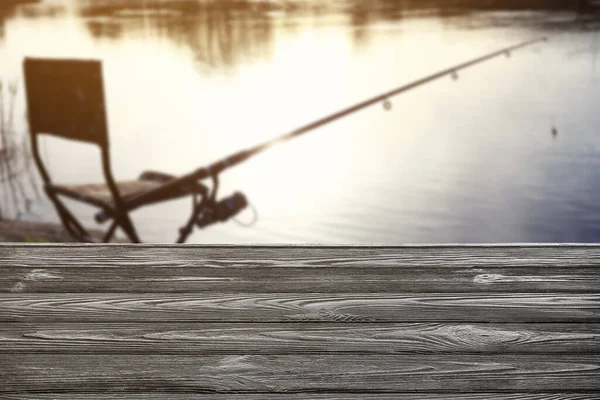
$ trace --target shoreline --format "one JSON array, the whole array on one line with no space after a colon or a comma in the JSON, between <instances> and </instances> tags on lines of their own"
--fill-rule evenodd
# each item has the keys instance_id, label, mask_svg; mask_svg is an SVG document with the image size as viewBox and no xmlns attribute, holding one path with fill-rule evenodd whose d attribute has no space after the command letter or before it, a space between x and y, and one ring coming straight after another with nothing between
<instances>
[{"instance_id":1,"label":"shoreline","mask_svg":"<svg viewBox=\"0 0 600 400\"><path fill-rule=\"evenodd\" d=\"M61 224L57 223L41 222L35 222L16 220L0 220L0 242L33 243L73 243L77 242L68 233ZM89 231L95 242L101 242L104 232L90 229ZM124 242L116 237L115 242Z\"/></svg>"}]
</instances>

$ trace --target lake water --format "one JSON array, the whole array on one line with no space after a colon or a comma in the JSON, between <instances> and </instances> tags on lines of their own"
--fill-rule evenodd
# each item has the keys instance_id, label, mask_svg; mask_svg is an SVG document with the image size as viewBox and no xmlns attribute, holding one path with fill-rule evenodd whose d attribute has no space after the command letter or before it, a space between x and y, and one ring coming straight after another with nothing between
<instances>
[{"instance_id":1,"label":"lake water","mask_svg":"<svg viewBox=\"0 0 600 400\"><path fill-rule=\"evenodd\" d=\"M22 66L24 56L90 58L103 60L113 166L117 179L134 179L146 168L181 174L374 95L461 62L528 39L545 35L551 39L459 73L459 80L443 79L393 98L390 112L376 105L267 152L221 175L221 195L242 190L258 213L258 221L250 228L231 222L194 232L189 243L293 243L364 244L512 242L600 242L600 112L599 23L568 8L511 10L491 7L475 10L406 1L323 1L168 1L48 0L4 11L0 19L0 78L18 83L21 96L17 96L18 127L25 131ZM102 181L97 149L54 139L42 141L44 156L56 181L72 183ZM172 242L191 209L188 199L143 208L132 214L141 238L149 242ZM28 219L58 220L48 200L38 201ZM94 209L76 206L77 213L92 227ZM253 220L249 210L238 219Z\"/></svg>"}]
</instances>

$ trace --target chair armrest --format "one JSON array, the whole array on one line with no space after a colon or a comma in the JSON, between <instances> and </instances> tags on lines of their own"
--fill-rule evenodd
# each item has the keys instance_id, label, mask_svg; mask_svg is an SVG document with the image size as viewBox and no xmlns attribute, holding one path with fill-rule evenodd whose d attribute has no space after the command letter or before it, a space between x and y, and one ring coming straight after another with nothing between
<instances>
[{"instance_id":1,"label":"chair armrest","mask_svg":"<svg viewBox=\"0 0 600 400\"><path fill-rule=\"evenodd\" d=\"M139 176L138 180L144 180L155 181L164 182L169 181L176 178L176 176L169 174L157 171L147 170L149 171L145 171Z\"/></svg>"}]
</instances>

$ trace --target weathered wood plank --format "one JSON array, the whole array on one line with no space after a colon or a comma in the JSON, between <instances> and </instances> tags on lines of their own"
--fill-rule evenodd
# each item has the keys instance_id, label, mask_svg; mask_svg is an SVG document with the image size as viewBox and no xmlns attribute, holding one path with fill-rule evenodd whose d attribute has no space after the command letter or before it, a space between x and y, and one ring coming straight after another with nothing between
<instances>
[{"instance_id":1,"label":"weathered wood plank","mask_svg":"<svg viewBox=\"0 0 600 400\"><path fill-rule=\"evenodd\" d=\"M250 268L233 266L216 268L211 266L174 267L128 265L97 267L64 266L44 268L0 265L0 293L100 293L104 292L119 293L237 293L241 292L252 293L291 293L309 292L332 293L340 292L381 293L422 293L517 292L525 293L546 292L559 292L582 293L599 290L600 284L600 267L499 267L495 266L471 268L455 267L420 267L408 268L391 266L361 267L352 266L340 267L323 265L317 268L258 266Z\"/></svg>"},{"instance_id":2,"label":"weathered wood plank","mask_svg":"<svg viewBox=\"0 0 600 400\"><path fill-rule=\"evenodd\" d=\"M95 399L137 398L160 399L208 398L271 399L285 397L301 399L391 399L552 400L600 399L600 246L492 246L350 247L94 246L0 245L0 399L90 398Z\"/></svg>"},{"instance_id":3,"label":"weathered wood plank","mask_svg":"<svg viewBox=\"0 0 600 400\"><path fill-rule=\"evenodd\" d=\"M276 292L453 292L578 292L595 291L600 283L600 247L581 246L560 248L552 247L400 247L396 248L360 247L253 247L141 246L34 246L2 245L0 249L0 292L183 292L239 293L241 287L245 293Z\"/></svg>"},{"instance_id":4,"label":"weathered wood plank","mask_svg":"<svg viewBox=\"0 0 600 400\"><path fill-rule=\"evenodd\" d=\"M417 353L445 354L449 353L516 354L600 354L600 324L384 324L245 324L142 323L133 324L123 323L103 324L51 323L34 325L18 323L7 323L0 326L0 354L22 353L93 354L179 354L185 355L234 354L277 354L374 353L378 354Z\"/></svg>"},{"instance_id":5,"label":"weathered wood plank","mask_svg":"<svg viewBox=\"0 0 600 400\"><path fill-rule=\"evenodd\" d=\"M400 246L392 247L370 246L318 246L202 246L188 245L184 246L170 245L66 245L0 244L0 266L50 267L78 266L83 267L130 266L185 267L201 266L218 268L235 266L249 268L261 266L317 268L322 266L400 267L414 268L419 266L438 267L537 267L541 266L568 267L600 266L600 245L546 245L534 246L528 245L458 246Z\"/></svg>"},{"instance_id":6,"label":"weathered wood plank","mask_svg":"<svg viewBox=\"0 0 600 400\"><path fill-rule=\"evenodd\" d=\"M279 294L197 295L126 294L0 294L0 322L26 322L30 321L49 322L111 322L115 321L144 322L179 321L184 322L397 322L585 322L589 323L600 322L600 294L414 294L410 295L382 294L286 294Z\"/></svg>"},{"instance_id":7,"label":"weathered wood plank","mask_svg":"<svg viewBox=\"0 0 600 400\"><path fill-rule=\"evenodd\" d=\"M441 357L437 355L367 355L363 354L256 356L249 355L229 356L195 356L77 355L15 354L0 361L0 376L4 377L0 393L39 392L64 392L77 393L100 392L137 392L152 391L175 392L259 392L282 393L313 392L460 392L471 393L491 391L502 392L600 392L600 358L595 356L538 355L534 357L507 355L492 358L474 355L457 355Z\"/></svg>"},{"instance_id":8,"label":"weathered wood plank","mask_svg":"<svg viewBox=\"0 0 600 400\"><path fill-rule=\"evenodd\" d=\"M517 393L513 394L503 393L429 393L425 394L419 393L401 393L387 394L383 393L373 394L363 393L359 394L345 393L329 393L325 394L309 393L296 394L290 393L285 394L285 399L298 400L596 400L600 399L600 393L540 393L536 394L526 393ZM108 394L97 394L85 393L85 399L94 400L182 400L228 399L235 400L265 400L282 399L282 394L272 394L266 393L254 394L250 393L240 394L218 394L214 393L208 394L197 393L191 394L146 392L130 394L126 393ZM26 394L4 394L3 400L82 400L82 394L67 394L63 393L47 394Z\"/></svg>"}]
</instances>

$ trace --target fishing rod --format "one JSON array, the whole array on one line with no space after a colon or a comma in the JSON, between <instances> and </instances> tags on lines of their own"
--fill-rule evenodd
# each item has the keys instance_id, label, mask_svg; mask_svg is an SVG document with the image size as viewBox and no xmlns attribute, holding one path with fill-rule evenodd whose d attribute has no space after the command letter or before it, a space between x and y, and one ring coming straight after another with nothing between
<instances>
[{"instance_id":1,"label":"fishing rod","mask_svg":"<svg viewBox=\"0 0 600 400\"><path fill-rule=\"evenodd\" d=\"M334 113L275 138L249 149L239 152L192 173L199 180L221 172L228 168L238 164L276 144L289 140L358 111L380 102L388 100L391 97L410 90L449 75L456 76L457 72L459 71L502 55L510 56L512 51L543 41L547 41L547 37L542 37L524 42L483 56L441 71L384 93Z\"/></svg>"},{"instance_id":2,"label":"fishing rod","mask_svg":"<svg viewBox=\"0 0 600 400\"><path fill-rule=\"evenodd\" d=\"M227 169L241 163L275 145L287 141L380 102L384 102L384 106L389 109L389 98L416 88L449 75L456 78L459 71L503 55L509 57L513 51L529 46L542 41L548 41L547 37L540 37L507 47L443 70L386 92L321 118L280 136L248 149L240 151L211 164L179 177L172 177L167 175L150 172L142 175L140 179L159 179L164 181L163 185L156 189L146 192L128 200L126 205L128 209L133 209L152 200L164 198L166 193L176 191L182 187L193 187L202 194L202 200L194 203L192 215L186 226L182 228L179 242L184 242L194 224L203 227L213 222L227 220L248 205L243 194L237 192L233 195L216 203L216 192L218 188L218 175ZM212 178L213 186L210 194L206 187L198 182L207 178ZM103 212L96 214L97 222L103 222L113 217ZM212 211L213 219L209 217L203 220L198 218L206 208Z\"/></svg>"}]
</instances>

